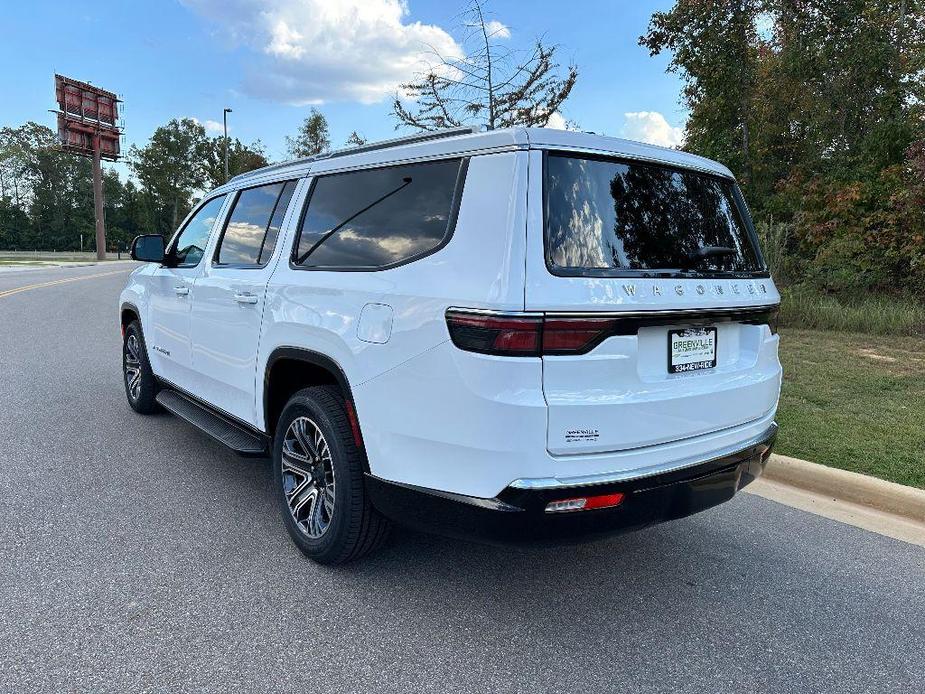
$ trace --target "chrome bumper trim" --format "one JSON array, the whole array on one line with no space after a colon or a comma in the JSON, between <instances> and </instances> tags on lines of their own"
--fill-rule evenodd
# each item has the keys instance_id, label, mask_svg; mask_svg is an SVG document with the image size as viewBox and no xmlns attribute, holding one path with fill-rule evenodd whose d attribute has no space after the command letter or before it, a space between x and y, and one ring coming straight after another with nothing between
<instances>
[{"instance_id":1,"label":"chrome bumper trim","mask_svg":"<svg viewBox=\"0 0 925 694\"><path fill-rule=\"evenodd\" d=\"M641 475L639 469L563 478L550 477L546 478L516 479L508 487L530 490L568 488L587 485L602 484L640 479L705 464L724 457L731 456L772 440L777 435L778 425L773 422L765 431L749 440L710 453L708 457L692 460L674 461L645 469Z\"/></svg>"}]
</instances>

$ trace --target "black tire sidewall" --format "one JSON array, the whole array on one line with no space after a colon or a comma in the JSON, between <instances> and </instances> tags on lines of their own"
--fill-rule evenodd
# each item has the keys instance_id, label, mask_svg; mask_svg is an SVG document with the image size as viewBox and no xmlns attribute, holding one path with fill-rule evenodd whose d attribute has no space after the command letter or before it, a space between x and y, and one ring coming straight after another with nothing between
<instances>
[{"instance_id":1,"label":"black tire sidewall","mask_svg":"<svg viewBox=\"0 0 925 694\"><path fill-rule=\"evenodd\" d=\"M273 447L274 482L281 513L288 532L295 543L309 557L322 563L339 563L348 553L350 526L363 511L355 504L357 486L363 483L358 451L341 427L335 424L327 408L344 405L331 397L324 398L323 404L317 396L320 389L310 387L294 395L284 409L277 424ZM330 525L320 538L311 538L303 532L292 517L283 491L282 468L282 448L286 433L291 423L299 416L308 417L318 425L329 447L335 479L334 514Z\"/></svg>"}]
</instances>

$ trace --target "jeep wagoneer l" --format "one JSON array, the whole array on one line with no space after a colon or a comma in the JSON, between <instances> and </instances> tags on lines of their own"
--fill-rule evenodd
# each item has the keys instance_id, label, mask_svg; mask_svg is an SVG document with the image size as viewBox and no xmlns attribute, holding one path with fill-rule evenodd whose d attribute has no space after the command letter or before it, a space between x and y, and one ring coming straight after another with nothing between
<instances>
[{"instance_id":1,"label":"jeep wagoneer l","mask_svg":"<svg viewBox=\"0 0 925 694\"><path fill-rule=\"evenodd\" d=\"M125 388L130 406L144 414L164 407L243 454L272 457L276 492L286 528L300 549L318 562L335 563L357 558L381 543L392 520L432 531L504 542L564 541L633 529L691 514L724 502L761 473L773 443L781 374L776 323L779 295L762 258L747 207L730 171L716 162L674 150L578 132L518 128L485 132L461 129L419 135L276 165L240 176L205 195L167 244L159 235L136 238L132 257L148 262L134 272L120 298Z\"/></svg>"}]
</instances>

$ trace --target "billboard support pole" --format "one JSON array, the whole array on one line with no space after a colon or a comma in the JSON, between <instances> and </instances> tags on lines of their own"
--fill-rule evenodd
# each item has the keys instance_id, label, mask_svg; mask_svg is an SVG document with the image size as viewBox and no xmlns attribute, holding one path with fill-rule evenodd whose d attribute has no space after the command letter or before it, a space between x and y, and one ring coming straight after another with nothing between
<instances>
[{"instance_id":1,"label":"billboard support pole","mask_svg":"<svg viewBox=\"0 0 925 694\"><path fill-rule=\"evenodd\" d=\"M105 260L107 250L105 228L103 179L101 160L118 161L120 156L120 138L122 130L118 120L118 105L121 101L116 94L95 86L88 82L81 82L55 73L55 97L58 105L57 116L58 133L61 144L60 151L92 158L92 181L93 185L97 260Z\"/></svg>"},{"instance_id":2,"label":"billboard support pole","mask_svg":"<svg viewBox=\"0 0 925 694\"><path fill-rule=\"evenodd\" d=\"M101 157L101 145L98 131L93 137L93 186L96 228L96 240L97 260L106 260L106 247L102 180Z\"/></svg>"}]
</instances>

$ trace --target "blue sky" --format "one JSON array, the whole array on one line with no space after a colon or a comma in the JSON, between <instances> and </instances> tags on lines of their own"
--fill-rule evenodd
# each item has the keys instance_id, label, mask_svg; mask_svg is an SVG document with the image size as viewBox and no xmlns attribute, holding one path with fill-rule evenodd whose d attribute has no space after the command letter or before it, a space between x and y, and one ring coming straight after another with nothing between
<instances>
[{"instance_id":1,"label":"blue sky","mask_svg":"<svg viewBox=\"0 0 925 694\"><path fill-rule=\"evenodd\" d=\"M145 2L70 1L66 3L37 0L5 4L0 59L4 73L0 124L14 126L31 119L53 127L53 75L55 71L108 88L124 97L125 146L144 143L157 126L176 116L196 117L215 133L225 106L235 109L229 117L230 133L245 141L262 140L272 160L285 159L285 135L294 133L314 102L329 120L334 146L340 146L354 128L370 140L396 136L387 98L397 82L412 75L426 43L449 53L461 50L459 24L465 0L168 0ZM562 114L586 130L676 145L686 117L679 103L680 80L665 73L666 57L652 58L636 43L653 11L671 6L670 0L613 0L566 2L495 0L489 6L493 20L504 25L505 42L514 48L528 47L536 36L561 45L561 59L579 65L580 78Z\"/></svg>"}]
</instances>

